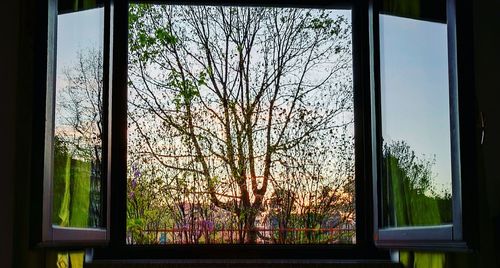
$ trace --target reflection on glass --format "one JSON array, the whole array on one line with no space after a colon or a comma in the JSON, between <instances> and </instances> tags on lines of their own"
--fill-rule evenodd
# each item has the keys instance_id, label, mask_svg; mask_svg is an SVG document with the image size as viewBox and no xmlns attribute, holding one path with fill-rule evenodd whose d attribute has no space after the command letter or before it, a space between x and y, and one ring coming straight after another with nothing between
<instances>
[{"instance_id":1,"label":"reflection on glass","mask_svg":"<svg viewBox=\"0 0 500 268\"><path fill-rule=\"evenodd\" d=\"M232 244L237 243L270 244L355 243L353 102L350 12L333 10L235 7L131 5L129 11L128 200L127 242L133 244Z\"/></svg>"},{"instance_id":2,"label":"reflection on glass","mask_svg":"<svg viewBox=\"0 0 500 268\"><path fill-rule=\"evenodd\" d=\"M102 166L103 88L103 8L99 8L80 12L58 15L56 88L55 105L54 152L52 224L63 227L102 227L102 181L103 175L101 171Z\"/></svg>"},{"instance_id":3,"label":"reflection on glass","mask_svg":"<svg viewBox=\"0 0 500 268\"><path fill-rule=\"evenodd\" d=\"M380 48L381 94L383 151L382 193L384 227L421 226L435 225L451 223L451 164L449 98L447 44L447 33L445 24L380 15Z\"/></svg>"}]
</instances>

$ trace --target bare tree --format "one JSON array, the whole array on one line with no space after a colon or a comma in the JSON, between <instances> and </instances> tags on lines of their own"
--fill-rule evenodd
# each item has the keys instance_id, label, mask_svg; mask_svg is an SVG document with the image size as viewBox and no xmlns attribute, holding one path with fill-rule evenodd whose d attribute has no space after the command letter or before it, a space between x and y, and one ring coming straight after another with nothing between
<instances>
[{"instance_id":1,"label":"bare tree","mask_svg":"<svg viewBox=\"0 0 500 268\"><path fill-rule=\"evenodd\" d=\"M199 194L200 202L209 202L214 206L230 213L241 230L238 236L239 242L256 243L258 235L256 219L264 212L272 191L279 188L291 178L284 177L291 164L297 175L296 180L305 185L314 177L315 168L323 168L319 173L329 176L325 181L341 181L339 191L353 176L342 176L326 163L349 163L353 151L338 152L331 141L337 139L341 133L352 144L352 97L350 27L346 19L327 10L314 10L274 8L263 8L131 5L129 15L129 158L165 169L165 184L177 189L169 191L169 195ZM189 191L180 192L179 181L188 184ZM322 153L322 158L311 156ZM315 178L325 180L323 175Z\"/></svg>"}]
</instances>

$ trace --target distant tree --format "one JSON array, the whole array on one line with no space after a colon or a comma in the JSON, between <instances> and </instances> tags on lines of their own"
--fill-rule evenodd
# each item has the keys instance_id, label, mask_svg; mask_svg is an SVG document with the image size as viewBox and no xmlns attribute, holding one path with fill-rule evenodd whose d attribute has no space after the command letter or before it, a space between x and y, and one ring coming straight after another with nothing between
<instances>
[{"instance_id":1,"label":"distant tree","mask_svg":"<svg viewBox=\"0 0 500 268\"><path fill-rule=\"evenodd\" d=\"M57 106L56 129L56 135L60 136L74 155L83 159L92 159L99 163L101 162L102 137L103 117L103 81L102 73L103 67L101 51L96 49L80 50L75 64L64 69L64 78L59 80L62 85L58 90L56 97Z\"/></svg>"},{"instance_id":2,"label":"distant tree","mask_svg":"<svg viewBox=\"0 0 500 268\"><path fill-rule=\"evenodd\" d=\"M273 211L279 219L280 228L307 228L314 229L320 227L325 227L325 222L329 222L328 228L339 228L346 224L354 225L355 217L354 212L355 208L354 203L354 144L351 136L347 135L348 129L339 128L335 130L334 138L323 142L323 148L299 148L288 153L295 157L283 163L284 171L278 176L287 179L273 183L274 192L271 201ZM331 159L332 154L341 157L338 159ZM281 232L280 238L287 236L286 232ZM312 240L312 235L307 238ZM330 220L336 218L335 222Z\"/></svg>"},{"instance_id":3,"label":"distant tree","mask_svg":"<svg viewBox=\"0 0 500 268\"><path fill-rule=\"evenodd\" d=\"M384 144L383 152L384 156L383 160L382 188L385 190L383 196L387 220L393 225L401 226L428 225L447 223L452 221L451 214L451 196L446 189L440 189L435 180L436 175L433 170L435 159L417 155L415 151L404 141L395 141L393 142Z\"/></svg>"},{"instance_id":4,"label":"distant tree","mask_svg":"<svg viewBox=\"0 0 500 268\"><path fill-rule=\"evenodd\" d=\"M56 101L55 136L60 148L64 148L73 159L90 163L90 188L91 202L89 218L89 226L99 226L102 214L101 178L103 125L103 61L101 51L95 47L79 51L74 65L64 67L63 76L56 81L61 84L57 85Z\"/></svg>"}]
</instances>

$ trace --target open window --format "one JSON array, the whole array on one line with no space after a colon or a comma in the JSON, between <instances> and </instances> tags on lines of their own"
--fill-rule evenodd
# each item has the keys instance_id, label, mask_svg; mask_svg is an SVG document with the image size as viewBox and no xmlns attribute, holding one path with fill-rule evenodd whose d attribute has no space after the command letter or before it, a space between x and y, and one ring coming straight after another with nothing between
<instances>
[{"instance_id":1,"label":"open window","mask_svg":"<svg viewBox=\"0 0 500 268\"><path fill-rule=\"evenodd\" d=\"M214 2L195 2L131 1L115 6L114 22L113 109L112 183L111 242L119 246L113 250L96 250L95 258L189 258L191 252L196 252L199 258L316 258L320 256L359 258L387 258L386 252L380 252L370 245L370 236L366 230L370 210L365 206L370 180L353 180L366 174L353 166L365 160L360 141L364 135L354 135L360 115L362 83L355 83L355 77L361 77L359 58L354 56L360 48L352 40L359 39L361 23L350 19L362 16L353 3L339 1L328 5L320 1L308 3L255 2L249 3L229 2L222 6ZM161 214L144 211L145 206L154 211L154 206L160 206ZM321 206L326 210L335 208L332 214L320 215ZM296 190L301 187L311 187L307 195ZM267 154L274 166L266 168ZM286 185L285 173L294 184ZM254 142L252 150L249 140Z\"/></svg>"},{"instance_id":2,"label":"open window","mask_svg":"<svg viewBox=\"0 0 500 268\"><path fill-rule=\"evenodd\" d=\"M108 61L104 59L109 55L105 43L105 8L102 1L49 1L48 28L47 80L45 124L44 159L43 173L44 183L42 232L41 237L42 244L66 245L87 244L92 245L105 243L108 239L108 222L107 193L109 177L107 172L108 150L108 95L107 85Z\"/></svg>"},{"instance_id":3,"label":"open window","mask_svg":"<svg viewBox=\"0 0 500 268\"><path fill-rule=\"evenodd\" d=\"M95 254L103 258L160 258L185 257L195 251L208 258L215 256L233 258L248 249L248 257L288 258L318 258L338 256L344 258L388 258L387 251L378 251L374 244L387 248L457 249L465 247L463 198L472 198L461 190L474 169L461 164L466 160L473 162L473 119L464 115L469 109L464 100L468 95L459 91L457 40L455 1L370 2L352 1L285 3L278 1L244 3L230 1L226 4L199 2L140 1L136 2L49 0L46 92L43 159L43 207L42 242L86 247L109 242L110 247Z\"/></svg>"},{"instance_id":4,"label":"open window","mask_svg":"<svg viewBox=\"0 0 500 268\"><path fill-rule=\"evenodd\" d=\"M435 250L457 250L467 248L464 238L464 215L471 215L462 206L466 200L471 207L473 188L465 192L466 199L462 198L463 185L470 185L470 173L474 160L470 155L474 141L474 124L470 122L468 106L464 100L464 79L458 80L457 62L462 63L465 59L457 54L456 14L455 1L379 1L373 5L373 56L374 62L373 106L376 115L373 120L374 132L373 136L375 233L376 244L383 247Z\"/></svg>"}]
</instances>

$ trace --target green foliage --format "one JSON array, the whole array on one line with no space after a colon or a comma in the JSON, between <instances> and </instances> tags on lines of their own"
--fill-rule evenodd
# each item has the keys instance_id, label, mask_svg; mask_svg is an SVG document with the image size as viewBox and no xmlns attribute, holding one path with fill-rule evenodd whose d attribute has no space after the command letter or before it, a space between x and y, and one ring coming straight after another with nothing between
<instances>
[{"instance_id":1,"label":"green foliage","mask_svg":"<svg viewBox=\"0 0 500 268\"><path fill-rule=\"evenodd\" d=\"M330 18L327 12L325 12L318 16L310 19L306 27L306 28L314 30L326 35L333 36L338 36L342 35L343 36L349 34L350 28L344 27L346 22L345 18L341 16L335 19ZM342 47L338 46L338 50ZM309 16L305 15L308 17L311 16L309 12Z\"/></svg>"},{"instance_id":2,"label":"green foliage","mask_svg":"<svg viewBox=\"0 0 500 268\"><path fill-rule=\"evenodd\" d=\"M134 242L138 243L139 244L152 244L157 243L155 237L154 233L150 233L142 231L147 229L147 222L141 218L127 218L127 229L130 234L133 238Z\"/></svg>"},{"instance_id":3,"label":"green foliage","mask_svg":"<svg viewBox=\"0 0 500 268\"><path fill-rule=\"evenodd\" d=\"M328 18L315 18L311 20L311 25L310 23L309 28L314 29L323 29L331 27L333 20Z\"/></svg>"},{"instance_id":4,"label":"green foliage","mask_svg":"<svg viewBox=\"0 0 500 268\"><path fill-rule=\"evenodd\" d=\"M451 222L451 197L448 195L440 196L435 192L432 174L432 169L433 161L423 159L419 159L406 143L402 142L398 142L384 147L384 172L383 177L386 183L384 189L388 189L385 196L386 203L390 204L391 208L388 212L394 222L395 226L415 226L436 225Z\"/></svg>"},{"instance_id":5,"label":"green foliage","mask_svg":"<svg viewBox=\"0 0 500 268\"><path fill-rule=\"evenodd\" d=\"M165 25L153 27L154 26L148 24L144 19L147 16L156 16L155 10L151 4L131 4L129 10L129 18L128 20L130 32L129 45L130 52L137 54L137 58L140 62L147 63L151 61L165 49L178 43L178 38L172 34L169 26Z\"/></svg>"},{"instance_id":6,"label":"green foliage","mask_svg":"<svg viewBox=\"0 0 500 268\"><path fill-rule=\"evenodd\" d=\"M202 71L197 79L192 81L183 77L178 72L172 71L169 75L168 81L168 85L171 87L179 90L179 92L173 99L178 111L183 105L189 105L195 97L199 97L200 95L199 91L199 87L205 84L206 74Z\"/></svg>"},{"instance_id":7,"label":"green foliage","mask_svg":"<svg viewBox=\"0 0 500 268\"><path fill-rule=\"evenodd\" d=\"M210 188L214 187L220 183L220 178L217 176L215 176L211 178L208 182L208 187Z\"/></svg>"},{"instance_id":8,"label":"green foliage","mask_svg":"<svg viewBox=\"0 0 500 268\"><path fill-rule=\"evenodd\" d=\"M155 31L155 36L158 41L164 44L169 44L173 45L177 43L178 40L177 39L172 33L168 32L166 28L157 28Z\"/></svg>"},{"instance_id":9,"label":"green foliage","mask_svg":"<svg viewBox=\"0 0 500 268\"><path fill-rule=\"evenodd\" d=\"M388 173L390 177L393 200L390 204L395 207L395 211L396 221L398 226L416 226L440 224L442 221L438 207L437 200L422 193L421 188L411 183L406 171L401 169L398 164L399 160L392 156L386 159L386 164L388 168Z\"/></svg>"}]
</instances>

